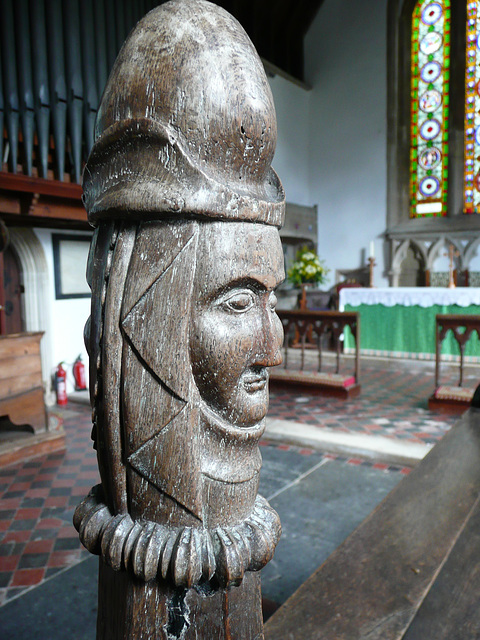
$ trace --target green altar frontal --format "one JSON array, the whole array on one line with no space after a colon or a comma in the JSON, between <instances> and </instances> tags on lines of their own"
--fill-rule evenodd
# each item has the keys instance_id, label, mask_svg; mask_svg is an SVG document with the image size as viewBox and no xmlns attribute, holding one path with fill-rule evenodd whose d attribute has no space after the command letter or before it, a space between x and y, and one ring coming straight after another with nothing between
<instances>
[{"instance_id":1,"label":"green altar frontal","mask_svg":"<svg viewBox=\"0 0 480 640\"><path fill-rule=\"evenodd\" d=\"M480 315L480 289L476 288L447 289L433 288L390 288L388 289L353 289L341 291L340 308L346 311L356 311L360 314L361 334L361 354L368 355L403 357L430 360L435 358L435 318L437 314L465 314ZM444 360L457 360L460 354L459 348L450 331L444 340L441 352ZM480 341L475 333L466 344L464 355L467 362L480 362ZM355 345L353 336L347 330L345 334L344 353L352 353Z\"/></svg>"}]
</instances>

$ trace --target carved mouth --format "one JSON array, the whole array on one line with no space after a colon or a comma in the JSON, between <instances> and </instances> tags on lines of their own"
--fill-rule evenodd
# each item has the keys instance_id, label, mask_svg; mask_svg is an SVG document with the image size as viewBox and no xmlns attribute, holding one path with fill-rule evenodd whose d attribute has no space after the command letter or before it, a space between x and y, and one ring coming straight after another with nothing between
<instances>
[{"instance_id":1,"label":"carved mouth","mask_svg":"<svg viewBox=\"0 0 480 640\"><path fill-rule=\"evenodd\" d=\"M243 376L242 382L245 389L248 393L254 393L263 390L266 386L268 382L268 371L265 369L255 371L251 371Z\"/></svg>"}]
</instances>

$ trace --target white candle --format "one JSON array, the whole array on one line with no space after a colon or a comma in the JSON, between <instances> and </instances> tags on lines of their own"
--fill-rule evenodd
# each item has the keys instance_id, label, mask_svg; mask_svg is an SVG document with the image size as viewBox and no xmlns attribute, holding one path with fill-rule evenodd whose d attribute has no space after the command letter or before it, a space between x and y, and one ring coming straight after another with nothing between
<instances>
[{"instance_id":1,"label":"white candle","mask_svg":"<svg viewBox=\"0 0 480 640\"><path fill-rule=\"evenodd\" d=\"M374 240L370 241L370 257L373 258L375 257L374 246Z\"/></svg>"}]
</instances>

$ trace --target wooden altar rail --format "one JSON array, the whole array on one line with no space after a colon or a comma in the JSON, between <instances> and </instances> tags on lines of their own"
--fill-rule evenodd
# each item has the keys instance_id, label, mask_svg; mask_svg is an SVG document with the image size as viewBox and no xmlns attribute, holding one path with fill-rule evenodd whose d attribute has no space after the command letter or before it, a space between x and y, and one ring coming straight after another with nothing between
<instances>
[{"instance_id":1,"label":"wooden altar rail","mask_svg":"<svg viewBox=\"0 0 480 640\"><path fill-rule=\"evenodd\" d=\"M436 331L435 335L436 349L435 372L435 391L429 399L429 409L439 408L453 410L466 409L469 405L473 396L473 390L463 389L464 363L464 355L465 345L475 332L480 339L480 316L468 314L437 314L436 319ZM460 352L459 375L458 387L441 387L440 380L441 350L443 341L450 330L459 347Z\"/></svg>"},{"instance_id":2,"label":"wooden altar rail","mask_svg":"<svg viewBox=\"0 0 480 640\"><path fill-rule=\"evenodd\" d=\"M272 389L276 386L296 386L307 388L312 391L345 398L356 397L360 392L359 376L360 370L360 318L357 312L281 310L277 312L284 328L285 337L284 344L284 359L283 364L273 370L270 377ZM341 342L340 338L347 326L350 330L355 340L354 373L347 376L340 374ZM336 353L336 368L334 374L322 372L322 337L330 333L333 339ZM305 370L307 348L310 355L315 348L317 355L317 362L316 371ZM300 355L300 366L296 368L291 367L289 349L293 345L298 347Z\"/></svg>"},{"instance_id":3,"label":"wooden altar rail","mask_svg":"<svg viewBox=\"0 0 480 640\"><path fill-rule=\"evenodd\" d=\"M364 640L368 639L397 640L463 640L477 638L480 625L478 557L480 553L480 410L471 408L455 425L408 476L404 478L371 514L300 588L274 613L265 626L265 640Z\"/></svg>"}]
</instances>

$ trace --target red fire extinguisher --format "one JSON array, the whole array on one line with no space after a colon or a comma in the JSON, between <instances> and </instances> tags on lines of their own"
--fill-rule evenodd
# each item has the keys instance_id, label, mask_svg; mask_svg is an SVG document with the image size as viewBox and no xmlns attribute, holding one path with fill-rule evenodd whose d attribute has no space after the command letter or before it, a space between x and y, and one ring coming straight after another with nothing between
<instances>
[{"instance_id":1,"label":"red fire extinguisher","mask_svg":"<svg viewBox=\"0 0 480 640\"><path fill-rule=\"evenodd\" d=\"M83 365L80 354L75 361L73 367L73 372L75 384L75 390L77 391L86 389L85 370L84 363Z\"/></svg>"},{"instance_id":2,"label":"red fire extinguisher","mask_svg":"<svg viewBox=\"0 0 480 640\"><path fill-rule=\"evenodd\" d=\"M58 405L67 405L66 379L66 372L63 368L63 361L57 367L55 374L55 387Z\"/></svg>"}]
</instances>

